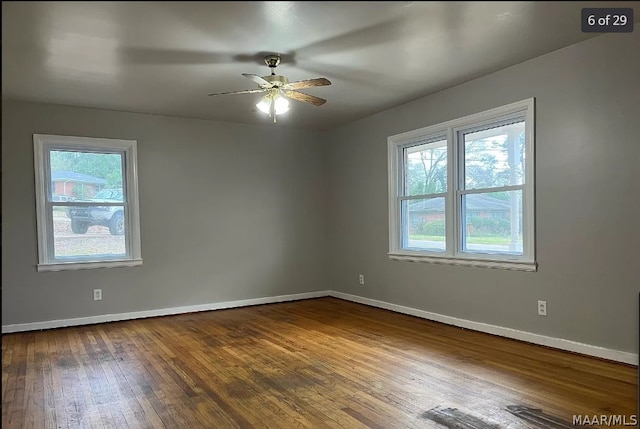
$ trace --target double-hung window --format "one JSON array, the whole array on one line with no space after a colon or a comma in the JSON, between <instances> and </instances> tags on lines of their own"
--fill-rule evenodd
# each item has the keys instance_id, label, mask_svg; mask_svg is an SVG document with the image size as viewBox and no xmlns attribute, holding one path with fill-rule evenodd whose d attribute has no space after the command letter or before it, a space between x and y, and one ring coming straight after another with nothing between
<instances>
[{"instance_id":1,"label":"double-hung window","mask_svg":"<svg viewBox=\"0 0 640 429\"><path fill-rule=\"evenodd\" d=\"M535 271L534 184L534 100L530 99L447 122L388 137L389 178L389 254L391 259Z\"/></svg>"},{"instance_id":2,"label":"double-hung window","mask_svg":"<svg viewBox=\"0 0 640 429\"><path fill-rule=\"evenodd\" d=\"M34 157L38 243L38 271L141 265L142 261L140 245L138 201L136 141L34 134Z\"/></svg>"}]
</instances>

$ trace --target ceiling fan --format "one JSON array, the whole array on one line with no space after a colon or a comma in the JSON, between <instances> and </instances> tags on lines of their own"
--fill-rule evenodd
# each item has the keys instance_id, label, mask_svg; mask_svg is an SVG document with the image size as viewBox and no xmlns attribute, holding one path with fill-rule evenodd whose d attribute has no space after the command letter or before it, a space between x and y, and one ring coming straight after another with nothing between
<instances>
[{"instance_id":1,"label":"ceiling fan","mask_svg":"<svg viewBox=\"0 0 640 429\"><path fill-rule=\"evenodd\" d=\"M318 106L324 104L327 100L298 91L305 88L331 85L331 82L325 78L319 78L290 82L285 76L275 75L275 69L280 63L281 59L279 55L266 55L264 59L265 64L271 69L271 74L266 76L261 76L243 73L242 75L247 78L258 84L259 88L255 89L207 94L211 96L238 94L267 93L257 105L258 109L272 117L275 124L276 116L284 113L289 110L289 103L287 97L302 102L306 102Z\"/></svg>"}]
</instances>

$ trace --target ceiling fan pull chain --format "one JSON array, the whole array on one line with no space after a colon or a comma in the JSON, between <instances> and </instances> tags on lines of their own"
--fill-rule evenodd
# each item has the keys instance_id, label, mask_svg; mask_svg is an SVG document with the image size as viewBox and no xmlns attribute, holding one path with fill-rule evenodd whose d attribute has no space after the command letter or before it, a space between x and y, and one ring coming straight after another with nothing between
<instances>
[{"instance_id":1,"label":"ceiling fan pull chain","mask_svg":"<svg viewBox=\"0 0 640 429\"><path fill-rule=\"evenodd\" d=\"M272 97L272 101L270 105L270 114L273 118L273 122L276 123L276 116L277 116L275 112L275 97Z\"/></svg>"}]
</instances>

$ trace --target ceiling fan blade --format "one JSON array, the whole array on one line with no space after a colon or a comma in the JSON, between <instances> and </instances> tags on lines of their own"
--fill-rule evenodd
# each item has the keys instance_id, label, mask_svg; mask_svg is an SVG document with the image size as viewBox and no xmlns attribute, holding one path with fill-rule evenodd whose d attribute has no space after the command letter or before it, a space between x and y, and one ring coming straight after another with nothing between
<instances>
[{"instance_id":1,"label":"ceiling fan blade","mask_svg":"<svg viewBox=\"0 0 640 429\"><path fill-rule=\"evenodd\" d=\"M234 94L245 94L258 93L265 92L269 90L268 88L262 89L264 88L262 88L258 89L244 90L227 92L217 93L212 93L207 95L210 96L227 95Z\"/></svg>"},{"instance_id":2,"label":"ceiling fan blade","mask_svg":"<svg viewBox=\"0 0 640 429\"><path fill-rule=\"evenodd\" d=\"M249 74L243 73L242 75L247 78L251 80L259 85L266 85L271 86L271 84L260 76L253 74Z\"/></svg>"},{"instance_id":3,"label":"ceiling fan blade","mask_svg":"<svg viewBox=\"0 0 640 429\"><path fill-rule=\"evenodd\" d=\"M331 85L331 83L328 79L324 78L314 78L316 79L311 79L299 81L291 82L285 85L285 88L288 89L296 90L310 87L323 86Z\"/></svg>"},{"instance_id":4,"label":"ceiling fan blade","mask_svg":"<svg viewBox=\"0 0 640 429\"><path fill-rule=\"evenodd\" d=\"M326 101L326 100L315 96L295 91L291 90L285 90L284 95L290 98L298 101L305 102L318 106L323 105Z\"/></svg>"}]
</instances>

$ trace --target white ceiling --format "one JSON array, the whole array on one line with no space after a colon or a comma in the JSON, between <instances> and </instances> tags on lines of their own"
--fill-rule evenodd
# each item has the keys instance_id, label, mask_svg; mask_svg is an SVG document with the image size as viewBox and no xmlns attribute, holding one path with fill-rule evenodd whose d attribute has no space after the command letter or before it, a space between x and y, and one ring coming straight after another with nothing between
<instances>
[{"instance_id":1,"label":"white ceiling","mask_svg":"<svg viewBox=\"0 0 640 429\"><path fill-rule=\"evenodd\" d=\"M284 59L276 71L293 81L324 76L333 82L332 86L307 89L309 93L329 100L321 107L291 101L292 109L276 125L324 129L337 126L586 39L596 34L581 32L580 16L582 7L634 7L635 17L640 17L639 2L302 2L2 2L2 94L4 98L249 123L268 123L269 119L253 107L261 95L253 94L207 97L208 93L257 88L254 83L242 77L241 73L269 74L262 57L267 53L280 53Z\"/></svg>"}]
</instances>

